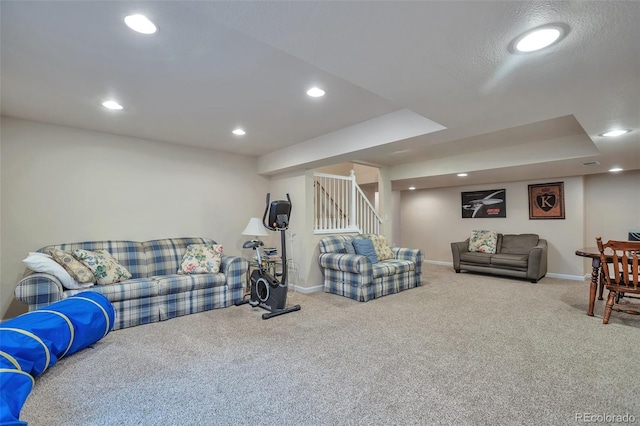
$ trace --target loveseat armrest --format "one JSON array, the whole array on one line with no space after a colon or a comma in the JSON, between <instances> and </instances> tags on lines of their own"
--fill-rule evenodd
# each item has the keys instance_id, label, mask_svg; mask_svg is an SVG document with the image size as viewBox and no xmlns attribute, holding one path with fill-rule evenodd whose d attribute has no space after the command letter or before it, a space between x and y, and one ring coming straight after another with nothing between
<instances>
[{"instance_id":1,"label":"loveseat armrest","mask_svg":"<svg viewBox=\"0 0 640 426\"><path fill-rule=\"evenodd\" d=\"M468 252L469 242L469 238L464 241L460 242L452 242L451 245L453 265L455 271L460 273L460 257L461 253Z\"/></svg>"},{"instance_id":2,"label":"loveseat armrest","mask_svg":"<svg viewBox=\"0 0 640 426\"><path fill-rule=\"evenodd\" d=\"M370 261L366 256L354 254L328 253L321 253L319 256L319 262L321 267L324 268L336 270L344 272L348 272L361 274L366 273L371 273L372 269L372 265Z\"/></svg>"},{"instance_id":3,"label":"loveseat armrest","mask_svg":"<svg viewBox=\"0 0 640 426\"><path fill-rule=\"evenodd\" d=\"M527 278L533 282L537 282L541 278L547 274L547 241L544 239L540 239L537 245L529 250L529 254L527 268Z\"/></svg>"},{"instance_id":4,"label":"loveseat armrest","mask_svg":"<svg viewBox=\"0 0 640 426\"><path fill-rule=\"evenodd\" d=\"M422 265L424 258L424 253L421 249L407 248L402 248L392 247L391 249L396 259L401 260L405 260L414 262L415 268L415 274L419 277L421 277L421 272ZM421 278L419 278L417 285L421 285Z\"/></svg>"},{"instance_id":5,"label":"loveseat armrest","mask_svg":"<svg viewBox=\"0 0 640 426\"><path fill-rule=\"evenodd\" d=\"M392 247L391 249L394 255L395 259L413 261L416 265L421 264L424 258L424 254L421 249Z\"/></svg>"},{"instance_id":6,"label":"loveseat armrest","mask_svg":"<svg viewBox=\"0 0 640 426\"><path fill-rule=\"evenodd\" d=\"M248 268L249 266L248 261L242 257L229 255L223 255L220 267L220 272L224 274L225 276L227 286L231 289L238 288L244 288L246 284Z\"/></svg>"},{"instance_id":7,"label":"loveseat armrest","mask_svg":"<svg viewBox=\"0 0 640 426\"><path fill-rule=\"evenodd\" d=\"M30 311L45 306L64 299L64 288L58 278L52 275L45 273L31 273L24 276L18 283L14 291L14 294L17 300L28 305Z\"/></svg>"}]
</instances>

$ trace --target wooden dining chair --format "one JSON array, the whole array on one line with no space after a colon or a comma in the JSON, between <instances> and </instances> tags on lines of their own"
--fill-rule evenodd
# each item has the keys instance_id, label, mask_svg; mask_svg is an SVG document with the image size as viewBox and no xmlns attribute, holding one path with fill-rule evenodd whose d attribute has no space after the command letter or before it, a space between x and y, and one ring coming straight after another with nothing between
<instances>
[{"instance_id":1,"label":"wooden dining chair","mask_svg":"<svg viewBox=\"0 0 640 426\"><path fill-rule=\"evenodd\" d=\"M640 315L640 306L632 304L622 304L616 303L622 295L626 296L630 294L640 295L639 267L640 247L640 242L610 240L606 243L603 243L601 237L596 237L597 244L600 253L603 276L605 282L605 286L609 293L603 317L603 325L608 323L613 310L635 315ZM610 263L606 262L609 257Z\"/></svg>"}]
</instances>

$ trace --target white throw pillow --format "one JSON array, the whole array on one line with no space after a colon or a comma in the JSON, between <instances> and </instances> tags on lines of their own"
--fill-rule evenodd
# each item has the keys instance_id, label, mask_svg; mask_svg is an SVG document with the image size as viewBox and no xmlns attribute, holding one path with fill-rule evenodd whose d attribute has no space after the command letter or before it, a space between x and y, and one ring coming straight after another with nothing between
<instances>
[{"instance_id":1,"label":"white throw pillow","mask_svg":"<svg viewBox=\"0 0 640 426\"><path fill-rule=\"evenodd\" d=\"M93 285L93 283L84 284L80 284L75 280L71 276L65 269L48 255L44 253L36 252L29 252L29 255L22 261L27 267L35 272L46 273L56 277L66 289L81 289L89 287Z\"/></svg>"}]
</instances>

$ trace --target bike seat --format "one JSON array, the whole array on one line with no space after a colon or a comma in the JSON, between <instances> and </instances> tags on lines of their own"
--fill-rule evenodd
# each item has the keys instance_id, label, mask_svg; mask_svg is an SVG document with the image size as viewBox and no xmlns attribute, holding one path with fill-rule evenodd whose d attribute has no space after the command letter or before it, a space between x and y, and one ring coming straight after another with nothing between
<instances>
[{"instance_id":1,"label":"bike seat","mask_svg":"<svg viewBox=\"0 0 640 426\"><path fill-rule=\"evenodd\" d=\"M255 249L260 246L264 245L265 244L261 241L257 240L249 240L251 241L247 241L243 244L243 248L248 248Z\"/></svg>"}]
</instances>

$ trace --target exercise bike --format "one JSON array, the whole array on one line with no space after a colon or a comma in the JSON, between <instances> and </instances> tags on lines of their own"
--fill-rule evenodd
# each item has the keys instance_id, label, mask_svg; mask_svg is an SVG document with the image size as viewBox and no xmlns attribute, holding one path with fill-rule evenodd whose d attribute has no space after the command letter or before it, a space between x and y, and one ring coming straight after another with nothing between
<instances>
[{"instance_id":1,"label":"exercise bike","mask_svg":"<svg viewBox=\"0 0 640 426\"><path fill-rule=\"evenodd\" d=\"M286 307L286 301L288 288L287 281L287 261L285 232L288 228L292 205L289 194L286 194L287 200L278 200L270 203L270 192L266 198L266 206L263 218L263 224L267 229L281 232L282 262L282 273L275 273L275 277L268 272L266 265L263 263L260 248L264 243L257 240L248 241L243 244L243 248L250 248L256 251L256 255L258 266L250 275L250 292L248 300L243 300L235 305L239 305L247 303L253 307L260 307L270 312L262 315L262 319L267 319L280 315L300 310L300 305Z\"/></svg>"}]
</instances>

